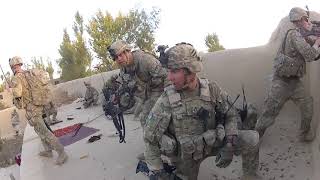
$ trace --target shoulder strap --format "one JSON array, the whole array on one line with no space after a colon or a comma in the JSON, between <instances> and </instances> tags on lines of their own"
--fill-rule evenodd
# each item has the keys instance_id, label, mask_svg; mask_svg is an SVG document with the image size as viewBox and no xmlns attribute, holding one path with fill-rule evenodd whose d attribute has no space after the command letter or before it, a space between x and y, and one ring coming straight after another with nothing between
<instances>
[{"instance_id":1,"label":"shoulder strap","mask_svg":"<svg viewBox=\"0 0 320 180\"><path fill-rule=\"evenodd\" d=\"M285 37L282 43L282 46L280 52L284 54L284 53L286 42L287 37L288 33L292 30L296 30L294 29L289 29L286 33Z\"/></svg>"}]
</instances>

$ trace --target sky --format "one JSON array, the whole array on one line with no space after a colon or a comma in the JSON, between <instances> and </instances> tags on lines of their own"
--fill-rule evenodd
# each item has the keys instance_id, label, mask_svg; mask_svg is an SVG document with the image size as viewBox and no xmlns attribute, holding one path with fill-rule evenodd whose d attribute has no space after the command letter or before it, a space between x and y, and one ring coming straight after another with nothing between
<instances>
[{"instance_id":1,"label":"sky","mask_svg":"<svg viewBox=\"0 0 320 180\"><path fill-rule=\"evenodd\" d=\"M126 13L133 8L142 8L149 10L153 7L161 8L160 19L160 24L155 34L156 44L166 44L171 46L179 42L188 42L192 44L200 51L206 51L204 39L208 33L217 33L221 44L227 49L252 47L266 44L281 19L287 15L292 7L304 7L308 5L310 10L320 12L320 0L217 0L160 0L68 0L11 0L9 1L0 1L0 63L5 72L9 71L8 58L17 55L26 60L32 57L48 57L53 61L60 58L58 51L60 45L62 41L63 29L67 28L69 34L72 34L72 25L74 21L74 16L77 10L83 16L86 25L88 21L98 10L107 11L116 16L118 12Z\"/></svg>"}]
</instances>

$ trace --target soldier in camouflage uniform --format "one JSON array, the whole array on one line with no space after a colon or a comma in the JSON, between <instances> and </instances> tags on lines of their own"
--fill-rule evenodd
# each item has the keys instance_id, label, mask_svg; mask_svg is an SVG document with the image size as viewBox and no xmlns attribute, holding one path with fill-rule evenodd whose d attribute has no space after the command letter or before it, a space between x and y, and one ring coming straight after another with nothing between
<instances>
[{"instance_id":1,"label":"soldier in camouflage uniform","mask_svg":"<svg viewBox=\"0 0 320 180\"><path fill-rule=\"evenodd\" d=\"M9 63L14 75L11 86L13 95L15 99L15 104L18 108L22 108L26 110L26 117L30 126L32 126L40 138L45 150L39 153L40 156L53 157L52 150L54 150L58 153L58 157L56 160L56 165L61 165L66 161L68 157L66 153L62 144L58 140L53 133L49 131L49 130L44 123L44 120L42 116L45 103L38 103L40 98L45 99L47 97L39 97L36 95L44 95L48 94L49 88L40 89L48 91L40 93L38 92L36 93L34 88L33 90L30 84L32 80L34 83L34 78L32 75L32 71L28 70L26 71L21 68L23 64L22 59L16 56L9 59ZM35 83L40 83L40 81L35 81ZM38 77L41 78L47 78L43 77Z\"/></svg>"},{"instance_id":2,"label":"soldier in camouflage uniform","mask_svg":"<svg viewBox=\"0 0 320 180\"><path fill-rule=\"evenodd\" d=\"M57 109L52 101L49 102L49 103L44 106L44 110L45 120L48 125L51 125L56 123L59 122L56 117L57 117ZM51 118L52 115L52 120Z\"/></svg>"},{"instance_id":3,"label":"soldier in camouflage uniform","mask_svg":"<svg viewBox=\"0 0 320 180\"><path fill-rule=\"evenodd\" d=\"M143 96L141 104L142 108L138 119L140 120L142 128L144 129L145 123L146 118L154 104L163 91L167 73L165 69L161 65L159 61L151 54L140 50L131 51L131 47L125 42L120 40L113 43L108 49L111 56L121 67L120 72L120 76L124 74L130 74L136 81L140 83L143 88ZM142 153L137 158L143 158Z\"/></svg>"},{"instance_id":4,"label":"soldier in camouflage uniform","mask_svg":"<svg viewBox=\"0 0 320 180\"><path fill-rule=\"evenodd\" d=\"M146 149L145 154L147 163L149 168L152 172L152 176L162 180L169 180L174 175L166 173L163 169L163 163L160 157L161 153L167 156L171 159L171 163L177 168L175 175L184 180L196 180L198 175L200 164L204 159L210 156L217 156L216 161L218 167L223 168L227 167L232 161L234 154L239 155L241 152L243 160L243 179L247 180L252 179L256 180L260 178L256 174L259 162L258 144L259 140L259 136L257 132L252 130L238 130L237 123L239 116L233 107L232 109L227 101L227 94L215 83L211 82L207 79L198 77L196 74L202 70L202 64L198 55L192 45L185 43L180 43L168 50L168 78L173 84L165 88L164 92L157 101L147 118L144 134ZM230 108L225 118L221 118L221 113L224 113Z\"/></svg>"},{"instance_id":5,"label":"soldier in camouflage uniform","mask_svg":"<svg viewBox=\"0 0 320 180\"><path fill-rule=\"evenodd\" d=\"M319 46L320 42L320 38L317 39L313 45L308 44L299 31L303 30L307 30L311 28L306 11L300 8L292 8L289 14L290 21L296 26L296 28L288 31L288 32L281 48L283 49L283 54L284 54L296 62L300 62L299 67L290 67L298 69L298 71L293 71L291 75L287 74L280 74L276 73L278 69L275 65L271 85L271 89L269 90L267 98L265 99L263 111L256 124L256 128L261 138L266 129L274 123L276 117L279 113L283 106L288 100L292 100L300 109L301 115L301 123L300 130L301 128L300 141L311 141L314 139L314 135L310 128L310 124L312 120L313 112L313 98L307 93L301 80L306 72L306 62L311 62L319 59L320 51ZM286 68L284 72L289 73L290 68Z\"/></svg>"},{"instance_id":6,"label":"soldier in camouflage uniform","mask_svg":"<svg viewBox=\"0 0 320 180\"><path fill-rule=\"evenodd\" d=\"M109 89L114 92L117 91L120 86L120 82L116 79L118 79L118 75L117 74L113 74L115 75L112 75L110 79L105 83L105 88Z\"/></svg>"},{"instance_id":7,"label":"soldier in camouflage uniform","mask_svg":"<svg viewBox=\"0 0 320 180\"><path fill-rule=\"evenodd\" d=\"M116 79L118 79L118 75L117 74L113 74L115 75L112 75L110 79L106 82L102 90L102 91L106 97L105 96L106 101L114 101L114 97L113 94L115 94L117 90L118 90L120 86L120 82ZM113 97L110 97L111 96Z\"/></svg>"},{"instance_id":8,"label":"soldier in camouflage uniform","mask_svg":"<svg viewBox=\"0 0 320 180\"><path fill-rule=\"evenodd\" d=\"M91 105L97 105L97 102L99 98L99 94L97 90L93 87L91 85L89 82L84 82L85 87L87 88L85 94L85 98L84 96L85 101L83 105L85 107L83 108L87 108Z\"/></svg>"},{"instance_id":9,"label":"soldier in camouflage uniform","mask_svg":"<svg viewBox=\"0 0 320 180\"><path fill-rule=\"evenodd\" d=\"M11 120L12 126L14 129L17 137L18 134L19 136L20 125L19 127L20 121L19 115L16 110L15 108L14 110L11 114Z\"/></svg>"}]
</instances>

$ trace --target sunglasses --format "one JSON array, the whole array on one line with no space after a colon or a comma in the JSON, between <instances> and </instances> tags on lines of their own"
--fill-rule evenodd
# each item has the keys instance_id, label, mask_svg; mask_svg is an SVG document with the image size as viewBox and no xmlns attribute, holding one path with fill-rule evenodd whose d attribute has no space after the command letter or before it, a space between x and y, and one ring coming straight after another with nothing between
<instances>
[{"instance_id":1,"label":"sunglasses","mask_svg":"<svg viewBox=\"0 0 320 180\"><path fill-rule=\"evenodd\" d=\"M302 17L302 20L308 22L309 22L309 17Z\"/></svg>"}]
</instances>

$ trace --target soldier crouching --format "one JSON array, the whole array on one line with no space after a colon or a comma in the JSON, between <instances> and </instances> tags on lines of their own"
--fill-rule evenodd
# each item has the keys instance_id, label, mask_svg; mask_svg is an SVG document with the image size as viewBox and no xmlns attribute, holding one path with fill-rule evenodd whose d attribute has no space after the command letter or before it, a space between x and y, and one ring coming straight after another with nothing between
<instances>
[{"instance_id":1,"label":"soldier crouching","mask_svg":"<svg viewBox=\"0 0 320 180\"><path fill-rule=\"evenodd\" d=\"M259 136L256 131L248 130L238 130L237 125L239 116L234 109L227 102L226 93L216 84L211 82L207 79L197 77L197 73L202 70L202 64L198 55L192 45L184 43L180 43L168 50L168 79L172 82L171 86L167 87L154 106L147 119L144 134L144 138L146 146L145 156L149 168L156 179L174 179L173 176L177 179L190 180L196 180L198 175L200 165L203 160L210 156L216 156L216 166L223 168L227 167L232 161L234 155L242 154L243 164L243 179L257 179L261 178L256 174L259 162L259 150L258 148ZM175 174L169 174L163 170L163 163L160 157L163 153L171 159L171 163L177 167ZM228 114L223 113L229 109Z\"/></svg>"}]
</instances>

